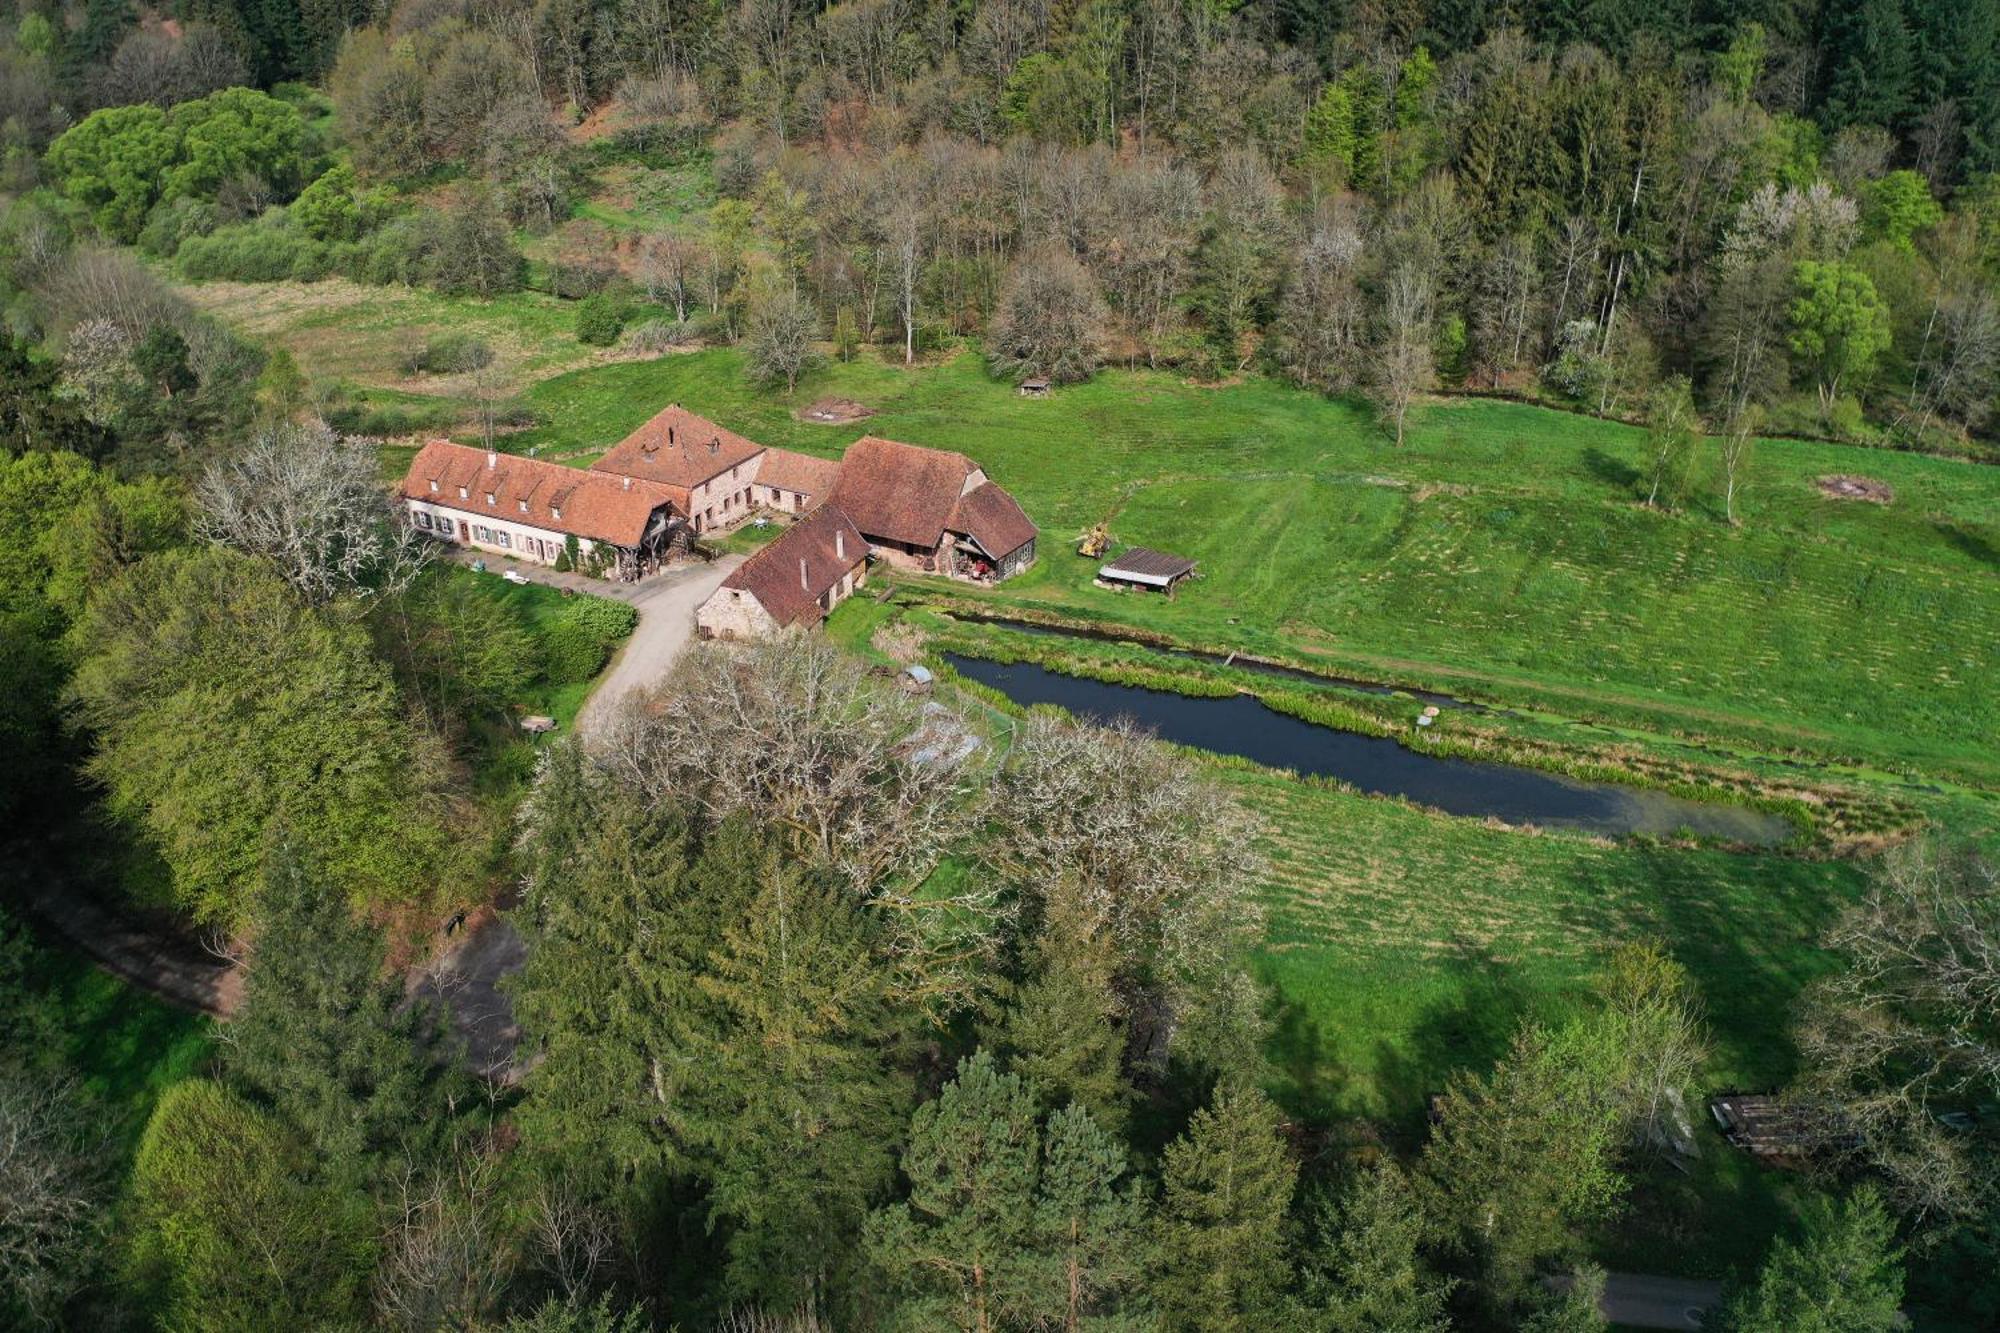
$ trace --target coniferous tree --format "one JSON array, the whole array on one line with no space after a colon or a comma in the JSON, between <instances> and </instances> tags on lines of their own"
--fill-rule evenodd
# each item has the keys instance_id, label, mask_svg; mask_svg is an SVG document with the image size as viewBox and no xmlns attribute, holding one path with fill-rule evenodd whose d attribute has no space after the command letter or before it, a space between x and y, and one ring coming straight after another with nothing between
<instances>
[{"instance_id":1,"label":"coniferous tree","mask_svg":"<svg viewBox=\"0 0 2000 1333\"><path fill-rule=\"evenodd\" d=\"M1219 1087L1210 1105L1197 1112L1184 1135L1167 1148L1162 1197L1155 1219L1153 1292L1161 1308L1163 1327L1172 1330L1248 1330L1269 1327L1288 1275L1284 1239L1284 1223L1298 1172L1279 1133L1278 1111L1255 1086L1239 1084Z\"/></svg>"},{"instance_id":2,"label":"coniferous tree","mask_svg":"<svg viewBox=\"0 0 2000 1333\"><path fill-rule=\"evenodd\" d=\"M1416 1196L1401 1171L1392 1162L1363 1172L1337 1196L1318 1198L1309 1215L1305 1257L1293 1306L1295 1326L1321 1333L1439 1333L1450 1326L1445 1310L1454 1283L1429 1272L1419 1252L1427 1229Z\"/></svg>"},{"instance_id":3,"label":"coniferous tree","mask_svg":"<svg viewBox=\"0 0 2000 1333\"><path fill-rule=\"evenodd\" d=\"M1862 1186L1839 1205L1817 1200L1807 1210L1799 1240L1779 1237L1753 1283L1730 1299L1714 1322L1725 1333L1883 1333L1904 1326L1899 1310L1903 1292L1902 1251L1895 1241L1895 1226L1872 1187Z\"/></svg>"},{"instance_id":4,"label":"coniferous tree","mask_svg":"<svg viewBox=\"0 0 2000 1333\"><path fill-rule=\"evenodd\" d=\"M259 933L247 975L243 1008L225 1031L227 1071L262 1099L314 1146L320 1170L338 1173L361 1169L367 1159L393 1152L420 1157L433 1148L453 1111L469 1101L471 1088L459 1075L435 1014L424 1006L407 1003L400 980L385 972L383 942L377 930L354 917L346 901L290 847L274 853L255 907Z\"/></svg>"}]
</instances>

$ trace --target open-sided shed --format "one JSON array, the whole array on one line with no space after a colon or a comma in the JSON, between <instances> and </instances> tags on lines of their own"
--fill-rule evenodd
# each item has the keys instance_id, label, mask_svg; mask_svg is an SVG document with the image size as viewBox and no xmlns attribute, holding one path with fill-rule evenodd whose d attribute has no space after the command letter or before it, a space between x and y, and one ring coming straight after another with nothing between
<instances>
[{"instance_id":1,"label":"open-sided shed","mask_svg":"<svg viewBox=\"0 0 2000 1333\"><path fill-rule=\"evenodd\" d=\"M1136 586L1171 593L1176 585L1194 574L1197 562L1184 557L1144 547L1133 547L1100 567L1099 578L1107 582Z\"/></svg>"}]
</instances>

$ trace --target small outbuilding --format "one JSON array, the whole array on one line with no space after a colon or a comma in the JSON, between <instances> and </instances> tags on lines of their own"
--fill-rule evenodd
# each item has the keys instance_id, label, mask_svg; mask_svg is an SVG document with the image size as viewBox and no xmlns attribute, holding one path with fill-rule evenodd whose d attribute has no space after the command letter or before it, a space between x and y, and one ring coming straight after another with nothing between
<instances>
[{"instance_id":1,"label":"small outbuilding","mask_svg":"<svg viewBox=\"0 0 2000 1333\"><path fill-rule=\"evenodd\" d=\"M767 637L785 628L814 626L866 581L867 544L846 513L835 505L824 503L738 567L696 611L697 632L704 639L751 639Z\"/></svg>"},{"instance_id":2,"label":"small outbuilding","mask_svg":"<svg viewBox=\"0 0 2000 1333\"><path fill-rule=\"evenodd\" d=\"M1046 378L1037 377L1024 380L1019 386L1019 396L1040 398L1048 396L1051 388L1051 382Z\"/></svg>"},{"instance_id":3,"label":"small outbuilding","mask_svg":"<svg viewBox=\"0 0 2000 1333\"><path fill-rule=\"evenodd\" d=\"M1098 578L1106 583L1135 586L1171 594L1177 585L1194 574L1197 567L1196 562L1184 557L1144 547L1133 547L1100 567Z\"/></svg>"}]
</instances>

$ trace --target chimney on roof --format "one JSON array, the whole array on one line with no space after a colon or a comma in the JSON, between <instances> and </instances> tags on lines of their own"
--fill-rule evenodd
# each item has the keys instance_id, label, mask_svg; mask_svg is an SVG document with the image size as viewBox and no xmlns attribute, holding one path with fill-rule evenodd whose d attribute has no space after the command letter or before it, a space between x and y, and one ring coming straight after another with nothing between
<instances>
[{"instance_id":1,"label":"chimney on roof","mask_svg":"<svg viewBox=\"0 0 2000 1333\"><path fill-rule=\"evenodd\" d=\"M844 530L836 528L835 537L836 555L837 559L844 561Z\"/></svg>"},{"instance_id":2,"label":"chimney on roof","mask_svg":"<svg viewBox=\"0 0 2000 1333\"><path fill-rule=\"evenodd\" d=\"M718 453L720 444L719 437L712 437L708 447L710 454L714 455Z\"/></svg>"},{"instance_id":3,"label":"chimney on roof","mask_svg":"<svg viewBox=\"0 0 2000 1333\"><path fill-rule=\"evenodd\" d=\"M670 448L675 444L675 429L673 425L669 424L666 430L666 439Z\"/></svg>"},{"instance_id":4,"label":"chimney on roof","mask_svg":"<svg viewBox=\"0 0 2000 1333\"><path fill-rule=\"evenodd\" d=\"M808 576L806 558L800 557L799 564L800 581L802 590L810 592L810 586Z\"/></svg>"},{"instance_id":5,"label":"chimney on roof","mask_svg":"<svg viewBox=\"0 0 2000 1333\"><path fill-rule=\"evenodd\" d=\"M630 475L626 475L622 478L623 484L622 490L629 491L632 479Z\"/></svg>"},{"instance_id":6,"label":"chimney on roof","mask_svg":"<svg viewBox=\"0 0 2000 1333\"><path fill-rule=\"evenodd\" d=\"M487 467L490 469L497 467L497 451L490 449L486 453Z\"/></svg>"}]
</instances>

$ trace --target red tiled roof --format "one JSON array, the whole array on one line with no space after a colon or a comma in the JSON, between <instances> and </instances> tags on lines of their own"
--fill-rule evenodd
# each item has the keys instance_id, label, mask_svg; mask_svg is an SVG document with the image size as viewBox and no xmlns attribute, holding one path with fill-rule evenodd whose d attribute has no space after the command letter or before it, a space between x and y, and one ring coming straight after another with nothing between
<instances>
[{"instance_id":1,"label":"red tiled roof","mask_svg":"<svg viewBox=\"0 0 2000 1333\"><path fill-rule=\"evenodd\" d=\"M444 440L430 440L417 452L402 483L401 495L466 513L507 520L621 546L637 546L642 539L655 510L675 502L668 488L508 454L496 454ZM463 499L457 494L462 486L468 493Z\"/></svg>"},{"instance_id":2,"label":"red tiled roof","mask_svg":"<svg viewBox=\"0 0 2000 1333\"><path fill-rule=\"evenodd\" d=\"M685 510L688 490L762 453L763 447L673 403L646 422L594 463L592 470L630 477L675 488L677 501Z\"/></svg>"},{"instance_id":3,"label":"red tiled roof","mask_svg":"<svg viewBox=\"0 0 2000 1333\"><path fill-rule=\"evenodd\" d=\"M1038 530L1011 495L998 485L988 481L976 487L961 498L947 526L950 530L969 536L994 560L1001 560L1037 535Z\"/></svg>"},{"instance_id":4,"label":"red tiled roof","mask_svg":"<svg viewBox=\"0 0 2000 1333\"><path fill-rule=\"evenodd\" d=\"M832 489L840 471L839 462L775 447L766 449L759 466L756 480L758 484L803 494L813 500L823 500Z\"/></svg>"},{"instance_id":5,"label":"red tiled roof","mask_svg":"<svg viewBox=\"0 0 2000 1333\"><path fill-rule=\"evenodd\" d=\"M864 563L868 547L860 531L841 509L826 503L755 554L723 581L722 589L749 591L780 626L815 623L824 616L817 599L840 582L842 576Z\"/></svg>"},{"instance_id":6,"label":"red tiled roof","mask_svg":"<svg viewBox=\"0 0 2000 1333\"><path fill-rule=\"evenodd\" d=\"M872 540L887 540L923 548L936 547L966 488L967 479L979 468L963 455L867 436L847 447L830 499L848 513L858 528Z\"/></svg>"}]
</instances>

